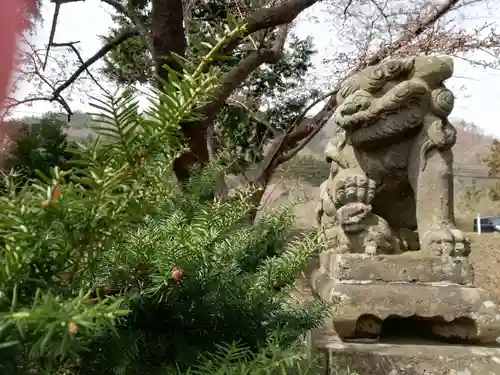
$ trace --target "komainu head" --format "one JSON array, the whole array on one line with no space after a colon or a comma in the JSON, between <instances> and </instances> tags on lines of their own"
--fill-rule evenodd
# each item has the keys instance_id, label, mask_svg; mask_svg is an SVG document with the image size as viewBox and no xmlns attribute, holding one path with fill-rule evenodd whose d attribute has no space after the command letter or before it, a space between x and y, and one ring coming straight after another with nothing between
<instances>
[{"instance_id":1,"label":"komainu head","mask_svg":"<svg viewBox=\"0 0 500 375\"><path fill-rule=\"evenodd\" d=\"M386 60L377 65L366 68L343 82L337 95L338 106L333 117L334 121L341 131L345 131L349 143L362 148L369 145L374 146L380 141L386 143L388 138L399 136L406 132L418 131L430 117L445 120L453 108L454 100L453 94L444 86L444 82L453 75L453 60L445 56L419 56L410 58L395 58Z\"/></svg>"}]
</instances>

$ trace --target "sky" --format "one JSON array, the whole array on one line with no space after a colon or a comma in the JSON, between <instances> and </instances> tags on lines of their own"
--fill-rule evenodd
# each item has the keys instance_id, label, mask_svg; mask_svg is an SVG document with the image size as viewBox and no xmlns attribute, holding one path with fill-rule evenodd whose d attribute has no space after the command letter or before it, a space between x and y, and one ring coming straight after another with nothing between
<instances>
[{"instance_id":1,"label":"sky","mask_svg":"<svg viewBox=\"0 0 500 375\"><path fill-rule=\"evenodd\" d=\"M483 129L485 133L500 137L500 78L500 71L487 70L472 67L466 62L455 58L455 75L448 82L448 87L453 90L456 95L455 107L451 117L460 118L473 123ZM82 2L67 3L62 5L57 26L55 41L60 43L78 40L82 55L84 59L90 57L100 48L101 44L98 36L106 33L112 24L110 15L113 11L110 7L98 0L87 0ZM318 54L314 57L315 67L315 75L321 78L329 74L321 62L326 57L330 55L339 47L335 35L329 27L327 22L312 23L305 15L299 18L293 31L300 36L312 35ZM32 42L41 48L49 41L50 26L55 5L45 0L42 11L43 25L39 27L32 38ZM468 11L467 15L468 21L467 27L474 27L474 23L493 22L500 20L500 9L491 9L482 4ZM18 106L13 114L17 116L38 115L44 112L59 109L56 105L46 102L39 102L32 106ZM72 99L69 103L73 110L92 111L86 99L85 92L73 91ZM322 15L321 3L311 8L308 13L321 19ZM22 87L16 96L20 99L34 88L28 84Z\"/></svg>"}]
</instances>

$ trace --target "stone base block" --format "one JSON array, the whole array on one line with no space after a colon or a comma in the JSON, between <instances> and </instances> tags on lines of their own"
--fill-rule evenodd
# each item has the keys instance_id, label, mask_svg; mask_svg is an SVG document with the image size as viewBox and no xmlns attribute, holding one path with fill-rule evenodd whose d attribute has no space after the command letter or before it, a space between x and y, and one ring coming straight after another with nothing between
<instances>
[{"instance_id":1,"label":"stone base block","mask_svg":"<svg viewBox=\"0 0 500 375\"><path fill-rule=\"evenodd\" d=\"M319 255L321 265L329 272L332 277L343 280L359 280L389 282L431 283L446 282L464 285L473 285L473 270L468 258L464 257L446 257L423 255L418 252L408 252L397 255L387 255L371 256L363 254L339 254L332 251L325 251Z\"/></svg>"},{"instance_id":2,"label":"stone base block","mask_svg":"<svg viewBox=\"0 0 500 375\"><path fill-rule=\"evenodd\" d=\"M354 373L360 375L500 375L500 349L474 346L437 345L399 343L389 344L366 344L337 342L320 349L325 355L324 375L349 375Z\"/></svg>"},{"instance_id":3,"label":"stone base block","mask_svg":"<svg viewBox=\"0 0 500 375\"><path fill-rule=\"evenodd\" d=\"M398 283L373 283L367 282L355 283L351 281L346 282L332 278L325 269L320 268L314 272L311 278L313 290L322 300L329 301L338 299L340 303L333 318L334 329L341 339L381 336L384 320L394 316L403 318L414 317L428 320L428 326L432 334L450 340L454 339L483 344L500 342L500 310L487 293L478 288L455 285L433 285Z\"/></svg>"}]
</instances>

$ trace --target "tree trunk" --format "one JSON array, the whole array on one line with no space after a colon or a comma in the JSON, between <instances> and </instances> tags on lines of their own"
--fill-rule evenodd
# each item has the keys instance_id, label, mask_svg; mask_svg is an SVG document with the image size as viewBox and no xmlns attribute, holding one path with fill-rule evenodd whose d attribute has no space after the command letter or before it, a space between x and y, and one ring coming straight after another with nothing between
<instances>
[{"instance_id":1,"label":"tree trunk","mask_svg":"<svg viewBox=\"0 0 500 375\"><path fill-rule=\"evenodd\" d=\"M161 88L162 82L168 81L168 71L165 66L176 71L181 71L182 68L173 56L172 52L180 56L185 56L187 45L184 23L183 4L182 0L154 0L152 4L152 39L154 55L155 70L157 75L157 85ZM174 161L174 172L177 178L181 182L186 181L189 177L189 171L194 164L198 164L205 165L208 161L207 138L206 130L199 126L194 122L185 122L180 125L189 150Z\"/></svg>"},{"instance_id":2,"label":"tree trunk","mask_svg":"<svg viewBox=\"0 0 500 375\"><path fill-rule=\"evenodd\" d=\"M184 21L182 0L154 0L152 4L152 41L153 45L155 69L158 81L157 84L161 85L161 80L166 81L168 78L168 72L165 66L177 71L181 68L177 62L172 56L172 52L184 57L186 51L187 45L184 27Z\"/></svg>"},{"instance_id":3,"label":"tree trunk","mask_svg":"<svg viewBox=\"0 0 500 375\"><path fill-rule=\"evenodd\" d=\"M181 129L189 150L174 161L174 173L181 183L189 178L191 168L197 164L203 166L209 162L209 154L207 144L207 129L213 121L221 107L230 95L254 70L264 63L278 63L282 56L284 44L290 23L305 9L313 5L319 0L287 0L279 5L268 7L263 7L248 16L245 36L258 31L283 25L271 49L260 49L251 53L221 79L221 87L214 95L214 100L206 105L201 112L206 117L203 121L188 122L181 124ZM153 50L156 71L159 83L163 80L168 79L168 73L163 65L167 65L174 70L178 70L178 63L171 56L172 52L184 57L187 46L182 0L153 0L152 14ZM222 54L231 54L242 38L234 38L222 48Z\"/></svg>"},{"instance_id":4,"label":"tree trunk","mask_svg":"<svg viewBox=\"0 0 500 375\"><path fill-rule=\"evenodd\" d=\"M185 152L176 159L173 164L173 169L177 179L180 183L187 181L190 176L191 169L196 166L204 166L208 164L209 160L209 154L207 144L207 131L206 127L202 127L199 122L183 122L181 125L181 129L189 150Z\"/></svg>"}]
</instances>

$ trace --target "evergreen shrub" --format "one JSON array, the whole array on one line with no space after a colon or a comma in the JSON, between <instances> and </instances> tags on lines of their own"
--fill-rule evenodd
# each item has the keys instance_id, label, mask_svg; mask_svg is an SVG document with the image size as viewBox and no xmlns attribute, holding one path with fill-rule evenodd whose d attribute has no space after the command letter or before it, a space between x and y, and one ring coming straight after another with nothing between
<instances>
[{"instance_id":1,"label":"evergreen shrub","mask_svg":"<svg viewBox=\"0 0 500 375\"><path fill-rule=\"evenodd\" d=\"M218 84L219 70L205 67L208 55L197 66L180 74L174 72L145 113L139 113L137 98L129 92L94 100L101 124L94 129L107 139L80 145L69 169L53 168L50 174L39 173L39 178L20 186L10 174L5 179L6 193L0 197L0 374L92 375L124 374L298 374L312 371L298 342L306 331L319 324L331 308L319 302L298 303L290 297L290 291L299 272L316 248L314 234L300 242L288 241L286 234L292 223L290 211L285 208L250 226L247 219L250 191L225 201L211 198L220 167L216 164L198 173L182 188L170 178L173 159L183 150L179 124L197 115L196 109Z\"/></svg>"}]
</instances>

